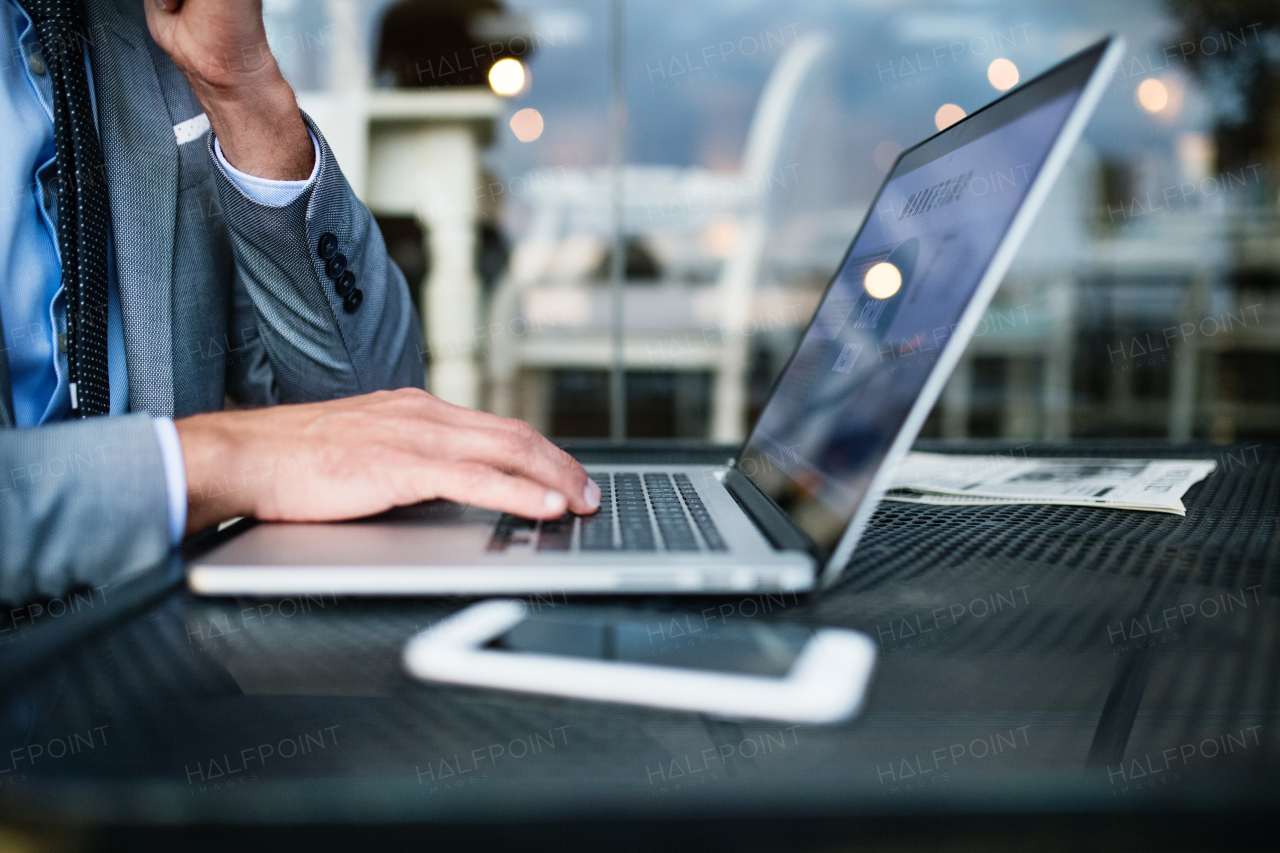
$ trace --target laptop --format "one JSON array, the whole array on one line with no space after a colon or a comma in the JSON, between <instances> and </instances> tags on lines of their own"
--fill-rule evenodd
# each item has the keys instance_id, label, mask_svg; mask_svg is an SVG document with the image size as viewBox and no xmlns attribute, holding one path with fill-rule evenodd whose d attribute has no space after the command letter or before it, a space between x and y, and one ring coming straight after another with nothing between
<instances>
[{"instance_id":1,"label":"laptop","mask_svg":"<svg viewBox=\"0 0 1280 853\"><path fill-rule=\"evenodd\" d=\"M1124 44L1115 37L1101 41L903 153L897 159L737 457L721 465L591 465L587 472L602 488L600 512L539 522L441 500L342 523L256 523L188 562L188 583L195 593L214 595L428 595L808 592L833 584L848 562L899 460L907 453L1120 61Z\"/></svg>"}]
</instances>

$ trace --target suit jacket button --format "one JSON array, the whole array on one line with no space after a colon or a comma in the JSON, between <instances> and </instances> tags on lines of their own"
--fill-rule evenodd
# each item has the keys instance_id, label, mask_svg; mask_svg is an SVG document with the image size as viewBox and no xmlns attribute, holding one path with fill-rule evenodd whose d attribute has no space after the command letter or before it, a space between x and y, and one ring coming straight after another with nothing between
<instances>
[{"instance_id":1,"label":"suit jacket button","mask_svg":"<svg viewBox=\"0 0 1280 853\"><path fill-rule=\"evenodd\" d=\"M343 272L336 278L335 289L339 296L345 298L350 295L355 288L356 280L355 274L348 270Z\"/></svg>"},{"instance_id":2,"label":"suit jacket button","mask_svg":"<svg viewBox=\"0 0 1280 853\"><path fill-rule=\"evenodd\" d=\"M333 233L325 232L320 236L318 244L318 254L323 260L327 261L334 257L338 250L338 239Z\"/></svg>"},{"instance_id":3,"label":"suit jacket button","mask_svg":"<svg viewBox=\"0 0 1280 853\"><path fill-rule=\"evenodd\" d=\"M336 280L346 272L348 263L346 256L341 253L336 253L326 262L326 271L329 276Z\"/></svg>"},{"instance_id":4,"label":"suit jacket button","mask_svg":"<svg viewBox=\"0 0 1280 853\"><path fill-rule=\"evenodd\" d=\"M363 300L363 291L357 287L347 295L344 300L344 309L346 313L353 314L360 308Z\"/></svg>"}]
</instances>

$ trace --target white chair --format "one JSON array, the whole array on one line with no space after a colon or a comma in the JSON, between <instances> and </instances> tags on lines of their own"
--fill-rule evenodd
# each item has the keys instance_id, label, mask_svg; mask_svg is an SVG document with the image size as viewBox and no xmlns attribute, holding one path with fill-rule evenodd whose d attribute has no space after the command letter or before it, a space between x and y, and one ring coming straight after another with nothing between
<instances>
[{"instance_id":1,"label":"white chair","mask_svg":"<svg viewBox=\"0 0 1280 853\"><path fill-rule=\"evenodd\" d=\"M630 238L644 238L664 267L662 280L625 288L623 362L628 370L713 373L711 438L720 441L741 440L745 427L748 343L753 324L753 300L768 232L773 192L795 181L795 173L780 162L785 136L795 114L797 95L828 48L827 38L814 35L800 39L783 54L765 86L750 125L740 174L724 175L697 169L657 166L627 166L623 178L624 231ZM510 269L492 299L487 344L492 409L502 415L520 415L545 429L548 389L521 372L543 375L553 369L608 370L614 365L609 291L598 273L612 239L612 183L608 169L542 172L527 176L524 188L533 212L529 231L514 249ZM521 384L527 393L516 399Z\"/></svg>"}]
</instances>

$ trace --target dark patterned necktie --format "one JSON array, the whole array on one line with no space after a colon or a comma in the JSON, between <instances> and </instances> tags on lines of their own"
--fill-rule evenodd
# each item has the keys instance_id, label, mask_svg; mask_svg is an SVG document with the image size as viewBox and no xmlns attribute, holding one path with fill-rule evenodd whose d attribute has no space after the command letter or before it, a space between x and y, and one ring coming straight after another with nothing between
<instances>
[{"instance_id":1,"label":"dark patterned necktie","mask_svg":"<svg viewBox=\"0 0 1280 853\"><path fill-rule=\"evenodd\" d=\"M108 303L108 201L103 158L95 122L84 56L84 24L78 0L18 0L33 21L52 86L56 162L59 185L58 235L67 312L67 349L72 415L76 417L110 413L107 335Z\"/></svg>"}]
</instances>

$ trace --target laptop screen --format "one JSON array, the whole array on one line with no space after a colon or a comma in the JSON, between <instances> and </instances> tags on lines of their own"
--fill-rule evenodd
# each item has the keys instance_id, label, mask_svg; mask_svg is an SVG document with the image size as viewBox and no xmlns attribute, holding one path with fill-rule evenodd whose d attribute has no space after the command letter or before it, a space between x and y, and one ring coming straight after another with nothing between
<instances>
[{"instance_id":1,"label":"laptop screen","mask_svg":"<svg viewBox=\"0 0 1280 853\"><path fill-rule=\"evenodd\" d=\"M902 155L890 174L745 445L737 466L826 554L835 546L867 493L873 479L973 295L1102 52L1102 44L1070 60Z\"/></svg>"}]
</instances>

